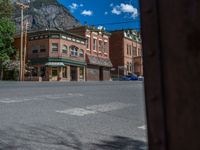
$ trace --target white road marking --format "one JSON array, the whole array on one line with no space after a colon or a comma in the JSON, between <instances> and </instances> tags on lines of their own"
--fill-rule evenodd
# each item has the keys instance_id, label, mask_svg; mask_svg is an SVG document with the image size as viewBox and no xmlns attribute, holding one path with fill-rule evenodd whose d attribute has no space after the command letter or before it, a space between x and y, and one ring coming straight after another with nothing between
<instances>
[{"instance_id":1,"label":"white road marking","mask_svg":"<svg viewBox=\"0 0 200 150\"><path fill-rule=\"evenodd\" d=\"M146 126L144 124L143 126L139 126L138 129L146 130Z\"/></svg>"},{"instance_id":2,"label":"white road marking","mask_svg":"<svg viewBox=\"0 0 200 150\"><path fill-rule=\"evenodd\" d=\"M70 97L79 97L84 96L83 94L79 93L67 93L65 94L53 94L43 95L31 97L23 97L19 98L21 97L15 98L4 98L0 99L0 103L10 104L11 103L20 103L29 101L38 100L39 100L54 99L52 100L57 99L58 99Z\"/></svg>"},{"instance_id":3,"label":"white road marking","mask_svg":"<svg viewBox=\"0 0 200 150\"><path fill-rule=\"evenodd\" d=\"M100 112L105 112L117 110L126 108L127 107L135 106L132 104L128 104L116 102L112 102L114 103L103 104L97 105L88 106L85 108L75 108L64 110L58 110L55 112L61 113L77 116L83 116L92 114L96 114Z\"/></svg>"},{"instance_id":4,"label":"white road marking","mask_svg":"<svg viewBox=\"0 0 200 150\"><path fill-rule=\"evenodd\" d=\"M55 112L61 113L73 115L78 116L82 116L90 114L95 114L96 112L91 110L87 110L82 108L72 108L74 109L70 109L61 111L57 111Z\"/></svg>"}]
</instances>

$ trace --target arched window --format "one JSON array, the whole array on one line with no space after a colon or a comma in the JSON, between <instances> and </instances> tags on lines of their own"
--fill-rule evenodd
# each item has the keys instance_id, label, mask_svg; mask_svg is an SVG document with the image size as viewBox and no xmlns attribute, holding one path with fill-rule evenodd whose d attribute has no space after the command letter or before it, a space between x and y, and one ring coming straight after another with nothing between
<instances>
[{"instance_id":1,"label":"arched window","mask_svg":"<svg viewBox=\"0 0 200 150\"><path fill-rule=\"evenodd\" d=\"M81 48L79 54L80 57L84 57L84 52Z\"/></svg>"},{"instance_id":2,"label":"arched window","mask_svg":"<svg viewBox=\"0 0 200 150\"><path fill-rule=\"evenodd\" d=\"M75 46L70 46L71 56L77 56L78 54L78 48Z\"/></svg>"},{"instance_id":3,"label":"arched window","mask_svg":"<svg viewBox=\"0 0 200 150\"><path fill-rule=\"evenodd\" d=\"M66 45L63 45L62 49L62 53L63 53L67 54L68 48Z\"/></svg>"}]
</instances>

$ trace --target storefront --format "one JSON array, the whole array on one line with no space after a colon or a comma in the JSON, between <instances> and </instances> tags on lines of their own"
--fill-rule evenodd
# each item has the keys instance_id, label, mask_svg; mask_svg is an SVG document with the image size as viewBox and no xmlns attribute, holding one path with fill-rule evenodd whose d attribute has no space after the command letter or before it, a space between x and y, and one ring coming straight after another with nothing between
<instances>
[{"instance_id":1,"label":"storefront","mask_svg":"<svg viewBox=\"0 0 200 150\"><path fill-rule=\"evenodd\" d=\"M55 59L51 58L45 60L43 59L31 60L31 64L33 67L31 76L32 78L33 79L41 77L42 81L85 81L85 66L86 66L85 62L80 62L71 60L63 59L59 59L59 61L55 61Z\"/></svg>"},{"instance_id":2,"label":"storefront","mask_svg":"<svg viewBox=\"0 0 200 150\"><path fill-rule=\"evenodd\" d=\"M87 55L86 59L87 61L87 69L86 74L87 78L86 76L87 81L94 80L99 81L103 81L110 80L111 78L110 74L110 70L112 66L112 64L109 58L103 58L92 56Z\"/></svg>"}]
</instances>

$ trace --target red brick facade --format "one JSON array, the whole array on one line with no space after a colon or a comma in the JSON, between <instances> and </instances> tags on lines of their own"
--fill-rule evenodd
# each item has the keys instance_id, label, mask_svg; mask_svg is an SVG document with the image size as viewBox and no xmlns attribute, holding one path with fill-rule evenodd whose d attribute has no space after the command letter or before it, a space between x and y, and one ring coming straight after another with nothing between
<instances>
[{"instance_id":1,"label":"red brick facade","mask_svg":"<svg viewBox=\"0 0 200 150\"><path fill-rule=\"evenodd\" d=\"M86 79L89 80L110 80L110 69L112 66L109 56L109 40L110 34L106 32L92 27L83 26L78 28L76 28L69 31L75 33L73 34L78 34L85 37L86 39L86 60L87 64Z\"/></svg>"},{"instance_id":2,"label":"red brick facade","mask_svg":"<svg viewBox=\"0 0 200 150\"><path fill-rule=\"evenodd\" d=\"M111 36L110 39L110 58L112 62L113 66L114 70L113 68L112 74L114 77L118 76L119 73L120 77L122 75L132 74L143 75L142 50L141 42L136 32L131 30L120 30L118 31L113 31Z\"/></svg>"},{"instance_id":3,"label":"red brick facade","mask_svg":"<svg viewBox=\"0 0 200 150\"><path fill-rule=\"evenodd\" d=\"M86 50L85 43L85 38L80 36L74 35L66 32L56 31L42 31L38 32L30 33L28 37L28 47L27 52L28 56L27 57L29 65L33 66L34 70L32 72L31 76L40 76L44 80L50 81L54 80L58 81L62 80L71 81L76 81L85 80L85 72L86 68L85 57ZM31 78L29 75L27 78Z\"/></svg>"}]
</instances>

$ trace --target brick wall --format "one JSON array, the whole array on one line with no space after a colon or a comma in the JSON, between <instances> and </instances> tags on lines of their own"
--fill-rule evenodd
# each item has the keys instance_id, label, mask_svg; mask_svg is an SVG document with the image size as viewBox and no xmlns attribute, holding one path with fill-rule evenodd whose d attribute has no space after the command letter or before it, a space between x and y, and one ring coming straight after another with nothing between
<instances>
[{"instance_id":1,"label":"brick wall","mask_svg":"<svg viewBox=\"0 0 200 150\"><path fill-rule=\"evenodd\" d=\"M108 68L103 68L103 80L110 80L110 69Z\"/></svg>"},{"instance_id":2,"label":"brick wall","mask_svg":"<svg viewBox=\"0 0 200 150\"><path fill-rule=\"evenodd\" d=\"M99 67L98 66L88 65L87 68L86 72L87 76L87 81L98 81L99 80L99 76L101 75L99 75L100 71L99 73Z\"/></svg>"}]
</instances>

